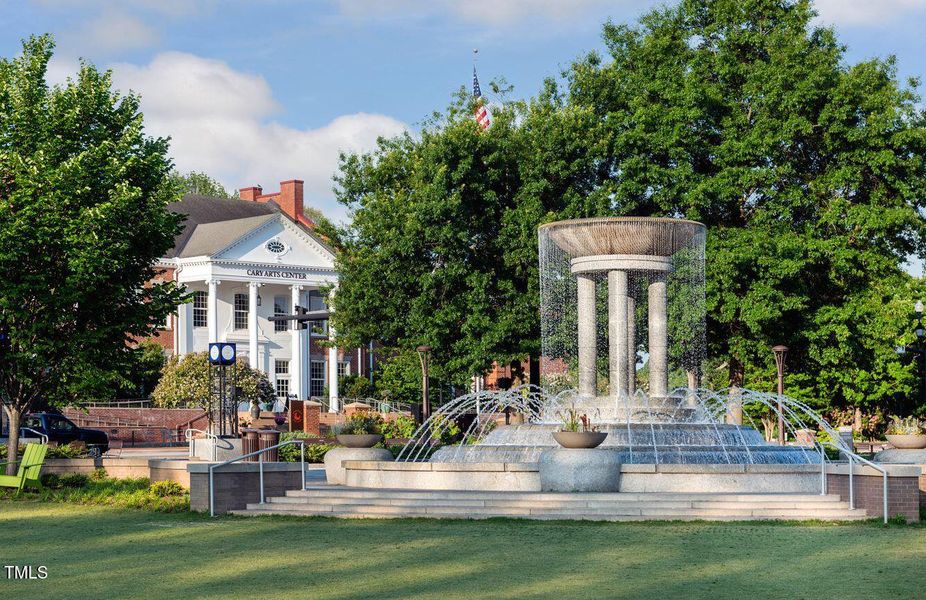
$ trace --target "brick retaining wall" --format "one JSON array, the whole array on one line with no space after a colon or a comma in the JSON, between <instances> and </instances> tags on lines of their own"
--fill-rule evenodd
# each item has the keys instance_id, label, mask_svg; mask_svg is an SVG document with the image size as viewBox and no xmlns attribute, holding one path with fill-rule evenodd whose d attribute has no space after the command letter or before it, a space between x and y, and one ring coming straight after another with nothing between
<instances>
[{"instance_id":1,"label":"brick retaining wall","mask_svg":"<svg viewBox=\"0 0 926 600\"><path fill-rule=\"evenodd\" d=\"M245 509L248 503L258 503L260 494L258 465L254 463L234 463L214 472L214 491L215 515L224 514L231 510ZM264 463L264 481L266 497L283 496L287 490L301 489L302 484L301 465L297 463ZM209 481L207 464L190 464L190 508L195 511L209 511Z\"/></svg>"},{"instance_id":2,"label":"brick retaining wall","mask_svg":"<svg viewBox=\"0 0 926 600\"><path fill-rule=\"evenodd\" d=\"M882 465L888 467L888 517L903 516L910 522L920 521L921 489L921 482L925 479L920 468L912 465ZM883 516L883 475L870 467L856 467L853 473L855 506L866 510L868 515L875 518ZM849 501L849 486L848 465L835 465L827 470L827 493L839 495L844 501Z\"/></svg>"}]
</instances>

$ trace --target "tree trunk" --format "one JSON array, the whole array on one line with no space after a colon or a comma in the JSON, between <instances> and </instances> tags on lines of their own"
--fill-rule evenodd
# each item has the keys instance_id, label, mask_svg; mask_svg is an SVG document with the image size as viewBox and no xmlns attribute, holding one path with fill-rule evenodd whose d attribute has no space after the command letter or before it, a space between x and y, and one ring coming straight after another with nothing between
<instances>
[{"instance_id":1,"label":"tree trunk","mask_svg":"<svg viewBox=\"0 0 926 600\"><path fill-rule=\"evenodd\" d=\"M7 413L9 424L9 432L7 450L8 448L8 461L16 461L17 459L19 440L19 430L22 411L18 409L9 407L4 407ZM6 475L15 475L19 465L11 462L6 467Z\"/></svg>"}]
</instances>

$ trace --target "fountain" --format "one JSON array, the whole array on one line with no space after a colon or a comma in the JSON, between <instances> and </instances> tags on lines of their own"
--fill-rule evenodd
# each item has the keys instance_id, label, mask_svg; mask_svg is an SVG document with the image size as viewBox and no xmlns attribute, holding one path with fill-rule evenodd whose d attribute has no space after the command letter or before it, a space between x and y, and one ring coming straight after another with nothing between
<instances>
[{"instance_id":1,"label":"fountain","mask_svg":"<svg viewBox=\"0 0 926 600\"><path fill-rule=\"evenodd\" d=\"M704 225L692 221L662 218L598 218L555 222L539 227L542 356L540 387L526 386L506 391L463 395L440 408L418 430L399 455L398 461L442 463L536 463L543 451L557 446L551 434L559 428L559 413L569 407L589 416L608 435L601 448L617 451L623 464L772 464L787 465L820 463L820 454L806 438L805 445L778 445L767 441L750 415L765 414L777 422L779 406L791 439L799 439L798 430L824 431L839 439L831 427L809 407L794 399L740 389L713 391L699 387L705 356ZM440 446L452 427L464 424L461 443ZM516 414L520 423L499 426L503 414Z\"/></svg>"}]
</instances>

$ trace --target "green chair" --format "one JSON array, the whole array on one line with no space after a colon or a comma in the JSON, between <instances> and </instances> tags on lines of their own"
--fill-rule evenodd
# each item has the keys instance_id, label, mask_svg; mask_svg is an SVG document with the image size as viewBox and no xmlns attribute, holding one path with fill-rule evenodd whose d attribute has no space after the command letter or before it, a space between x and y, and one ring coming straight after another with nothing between
<instances>
[{"instance_id":1,"label":"green chair","mask_svg":"<svg viewBox=\"0 0 926 600\"><path fill-rule=\"evenodd\" d=\"M0 487L16 488L18 493L28 486L41 490L40 474L48 448L48 445L31 443L26 445L22 461L10 461L6 463L0 463L0 467L13 463L19 463L17 475L0 475Z\"/></svg>"}]
</instances>

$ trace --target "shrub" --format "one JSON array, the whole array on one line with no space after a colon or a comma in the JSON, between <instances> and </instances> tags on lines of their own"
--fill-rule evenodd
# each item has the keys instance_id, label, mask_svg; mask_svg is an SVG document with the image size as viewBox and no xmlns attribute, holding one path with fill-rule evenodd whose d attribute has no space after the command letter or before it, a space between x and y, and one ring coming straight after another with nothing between
<instances>
[{"instance_id":1,"label":"shrub","mask_svg":"<svg viewBox=\"0 0 926 600\"><path fill-rule=\"evenodd\" d=\"M42 476L41 479L43 486L52 490L69 488L78 489L86 487L89 483L91 478L86 475L75 473L68 473L59 475L53 473L49 473Z\"/></svg>"},{"instance_id":2,"label":"shrub","mask_svg":"<svg viewBox=\"0 0 926 600\"><path fill-rule=\"evenodd\" d=\"M185 488L176 481L168 480L153 482L149 488L152 494L162 498L176 496L183 496L186 492Z\"/></svg>"},{"instance_id":3,"label":"shrub","mask_svg":"<svg viewBox=\"0 0 926 600\"><path fill-rule=\"evenodd\" d=\"M393 421L385 421L381 428L382 433L386 439L394 439L399 438L404 439L411 438L417 428L415 420L407 415L401 415Z\"/></svg>"},{"instance_id":4,"label":"shrub","mask_svg":"<svg viewBox=\"0 0 926 600\"><path fill-rule=\"evenodd\" d=\"M66 459L81 458L89 456L89 453L86 447L72 443L59 445L57 447L49 448L47 455L50 458L59 458Z\"/></svg>"},{"instance_id":5,"label":"shrub","mask_svg":"<svg viewBox=\"0 0 926 600\"><path fill-rule=\"evenodd\" d=\"M891 423L887 429L887 434L892 435L916 435L923 432L923 425L919 420L914 417L901 418L897 416L890 416Z\"/></svg>"},{"instance_id":6,"label":"shrub","mask_svg":"<svg viewBox=\"0 0 926 600\"><path fill-rule=\"evenodd\" d=\"M107 474L106 469L102 467L97 467L90 475L90 479L93 481L102 481L107 479Z\"/></svg>"},{"instance_id":7,"label":"shrub","mask_svg":"<svg viewBox=\"0 0 926 600\"><path fill-rule=\"evenodd\" d=\"M305 443L305 461L311 463L322 463L327 451L337 446L331 444ZM300 449L299 445L293 444L279 448L279 453L280 461L285 462L298 462L300 459ZM296 439L317 439L304 432L288 432L281 435L281 442Z\"/></svg>"},{"instance_id":8,"label":"shrub","mask_svg":"<svg viewBox=\"0 0 926 600\"><path fill-rule=\"evenodd\" d=\"M458 440L461 433L461 429L455 421L447 419L445 415L435 415L431 420L431 435L434 440L438 441L442 444L450 444Z\"/></svg>"},{"instance_id":9,"label":"shrub","mask_svg":"<svg viewBox=\"0 0 926 600\"><path fill-rule=\"evenodd\" d=\"M382 417L376 413L358 412L349 417L346 422L335 428L336 434L358 435L371 434L381 434L384 423Z\"/></svg>"}]
</instances>

